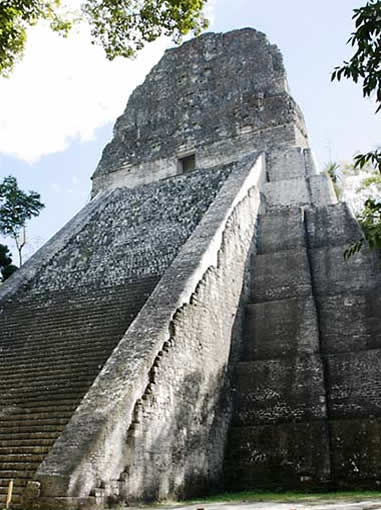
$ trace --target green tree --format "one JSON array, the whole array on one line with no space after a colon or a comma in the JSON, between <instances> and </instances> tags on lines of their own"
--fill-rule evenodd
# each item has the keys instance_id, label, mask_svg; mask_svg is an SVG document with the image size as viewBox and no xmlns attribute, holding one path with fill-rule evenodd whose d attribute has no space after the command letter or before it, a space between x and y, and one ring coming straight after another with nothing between
<instances>
[{"instance_id":1,"label":"green tree","mask_svg":"<svg viewBox=\"0 0 381 510\"><path fill-rule=\"evenodd\" d=\"M183 35L192 32L197 35L208 25L207 21L203 16L202 11L207 0L83 0L81 8L82 18L87 20L90 25L93 42L102 45L106 53L107 58L111 60L118 56L130 57L135 55L143 47L146 42L151 42L162 35L171 36L175 41L179 41ZM21 58L25 45L27 28L41 20L49 20L52 29L66 35L72 26L74 19L64 19L60 14L60 0L3 0L0 4L0 75L7 76L11 71L15 63Z\"/></svg>"},{"instance_id":2,"label":"green tree","mask_svg":"<svg viewBox=\"0 0 381 510\"><path fill-rule=\"evenodd\" d=\"M18 188L17 179L12 176L7 176L0 185L0 234L11 237L15 242L19 257L19 264L22 265L22 250L26 242L26 234L25 227L27 220L39 215L41 210L44 206L40 200L40 195L33 191L26 193Z\"/></svg>"},{"instance_id":3,"label":"green tree","mask_svg":"<svg viewBox=\"0 0 381 510\"><path fill-rule=\"evenodd\" d=\"M332 80L350 79L356 83L361 83L364 98L373 97L377 105L376 114L381 110L381 0L368 0L364 6L354 10L352 18L355 24L355 30L351 35L348 42L354 49L354 53L349 61L344 61L343 65L336 67L332 74ZM373 200L367 200L359 220L364 232L365 238L371 248L381 247L381 202ZM372 151L357 154L354 159L354 168L361 168L370 164L381 173L381 149L378 148ZM360 240L355 242L345 251L345 258L349 257L360 250L364 242Z\"/></svg>"},{"instance_id":4,"label":"green tree","mask_svg":"<svg viewBox=\"0 0 381 510\"><path fill-rule=\"evenodd\" d=\"M366 242L371 249L377 248L381 248L381 202L378 200L381 195L381 175L373 165L369 163L360 168L353 163L344 162L339 165L344 198L348 199L352 206L363 232L363 237L352 242L344 252L345 259L349 258L353 255L359 252Z\"/></svg>"},{"instance_id":5,"label":"green tree","mask_svg":"<svg viewBox=\"0 0 381 510\"><path fill-rule=\"evenodd\" d=\"M335 68L331 76L332 80L340 81L343 78L350 79L356 83L361 83L364 98L373 96L377 105L376 114L381 110L381 0L368 0L364 6L354 10L352 18L355 24L355 30L351 35L348 42L354 49L354 53L349 61L344 61L343 65ZM381 172L381 149L376 149L365 153L360 153L355 156L355 166L361 168L366 164L370 163Z\"/></svg>"},{"instance_id":6,"label":"green tree","mask_svg":"<svg viewBox=\"0 0 381 510\"><path fill-rule=\"evenodd\" d=\"M381 202L378 202L372 199L367 199L364 204L364 208L357 217L364 234L364 238L352 242L350 246L344 251L344 258L348 259L352 256L360 251L366 241L371 250L376 248L381 249Z\"/></svg>"},{"instance_id":7,"label":"green tree","mask_svg":"<svg viewBox=\"0 0 381 510\"><path fill-rule=\"evenodd\" d=\"M342 192L342 189L339 183L340 183L341 180L340 175L340 166L337 162L333 162L331 161L324 166L323 173L325 174L329 177L333 185L334 190L337 198L339 200L341 196Z\"/></svg>"},{"instance_id":8,"label":"green tree","mask_svg":"<svg viewBox=\"0 0 381 510\"><path fill-rule=\"evenodd\" d=\"M27 27L34 25L40 20L49 20L51 28L66 35L71 27L71 22L60 18L57 13L60 4L60 0L3 0L0 4L0 75L7 76L12 69L14 65L22 56L26 40L26 31Z\"/></svg>"},{"instance_id":9,"label":"green tree","mask_svg":"<svg viewBox=\"0 0 381 510\"><path fill-rule=\"evenodd\" d=\"M12 264L12 258L9 249L7 245L0 244L0 273L1 277L0 281L4 281L11 276L11 274L17 270L16 266Z\"/></svg>"}]
</instances>

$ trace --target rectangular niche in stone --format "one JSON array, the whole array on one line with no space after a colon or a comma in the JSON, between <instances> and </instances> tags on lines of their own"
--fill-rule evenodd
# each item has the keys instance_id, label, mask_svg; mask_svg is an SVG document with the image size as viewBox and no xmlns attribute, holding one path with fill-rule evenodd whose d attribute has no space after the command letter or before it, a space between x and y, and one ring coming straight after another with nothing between
<instances>
[{"instance_id":1,"label":"rectangular niche in stone","mask_svg":"<svg viewBox=\"0 0 381 510\"><path fill-rule=\"evenodd\" d=\"M183 173L194 171L196 167L196 163L195 154L192 154L179 158L179 170Z\"/></svg>"}]
</instances>

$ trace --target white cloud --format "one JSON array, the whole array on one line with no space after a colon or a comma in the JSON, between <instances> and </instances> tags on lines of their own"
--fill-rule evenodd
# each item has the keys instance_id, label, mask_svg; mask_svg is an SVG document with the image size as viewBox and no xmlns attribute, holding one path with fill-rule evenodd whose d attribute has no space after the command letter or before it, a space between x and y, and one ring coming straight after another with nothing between
<instances>
[{"instance_id":1,"label":"white cloud","mask_svg":"<svg viewBox=\"0 0 381 510\"><path fill-rule=\"evenodd\" d=\"M0 153L13 155L28 162L35 162L44 155L65 150L73 139L86 140L92 139L96 128L116 119L124 110L128 96L138 84L142 82L146 74L159 59L165 50L171 43L167 38L148 45L135 60L117 59L112 62L107 61L101 48L91 44L88 27L83 24L76 27L66 40L51 31L48 26L41 24L29 30L27 46L24 58L14 71L9 79L0 78ZM209 0L205 9L206 16L213 24L216 0ZM79 9L81 0L66 0L63 4L63 11Z\"/></svg>"},{"instance_id":2,"label":"white cloud","mask_svg":"<svg viewBox=\"0 0 381 510\"><path fill-rule=\"evenodd\" d=\"M205 15L206 17L209 21L209 26L213 25L215 21L216 5L217 0L208 0L208 1L204 9Z\"/></svg>"},{"instance_id":3,"label":"white cloud","mask_svg":"<svg viewBox=\"0 0 381 510\"><path fill-rule=\"evenodd\" d=\"M51 32L47 26L40 25L30 29L25 57L9 79L0 79L0 152L13 155L28 162L34 162L44 155L64 150L72 139L88 140L94 136L95 129L116 118L123 111L129 94L158 60L168 45L168 40L162 40L147 46L136 60L118 59L110 63L106 60L102 49L90 43L89 31L86 26L77 27L68 39L64 39ZM76 7L79 0L70 0L71 6Z\"/></svg>"}]
</instances>

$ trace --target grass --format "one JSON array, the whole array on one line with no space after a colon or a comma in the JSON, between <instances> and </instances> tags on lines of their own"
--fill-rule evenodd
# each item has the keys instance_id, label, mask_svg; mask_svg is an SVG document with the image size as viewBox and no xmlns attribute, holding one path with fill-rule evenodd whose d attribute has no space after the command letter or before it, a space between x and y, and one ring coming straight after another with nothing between
<instances>
[{"instance_id":1,"label":"grass","mask_svg":"<svg viewBox=\"0 0 381 510\"><path fill-rule=\"evenodd\" d=\"M344 491L322 492L296 492L291 491L283 492L249 491L234 493L229 493L219 494L204 498L189 500L179 504L187 504L219 503L229 502L233 503L248 502L281 502L286 503L307 502L311 504L315 503L317 504L326 501L334 501L358 502L370 499L381 499L381 491L358 491Z\"/></svg>"}]
</instances>

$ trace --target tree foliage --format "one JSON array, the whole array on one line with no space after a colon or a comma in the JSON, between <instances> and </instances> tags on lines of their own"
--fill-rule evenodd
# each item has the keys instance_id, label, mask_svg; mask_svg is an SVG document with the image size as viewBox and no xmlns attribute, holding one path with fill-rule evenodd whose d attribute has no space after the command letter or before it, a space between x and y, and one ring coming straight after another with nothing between
<instances>
[{"instance_id":1,"label":"tree foliage","mask_svg":"<svg viewBox=\"0 0 381 510\"><path fill-rule=\"evenodd\" d=\"M40 20L49 20L52 29L66 35L71 26L71 22L60 18L57 13L60 4L60 0L2 0L0 3L0 75L7 76L12 70L14 65L22 56L26 40L26 29L35 24Z\"/></svg>"},{"instance_id":2,"label":"tree foliage","mask_svg":"<svg viewBox=\"0 0 381 510\"><path fill-rule=\"evenodd\" d=\"M341 179L339 171L340 171L340 166L337 162L333 162L331 161L325 165L323 172L324 173L328 176L332 183L336 196L339 201L340 198L342 193L342 189L339 183Z\"/></svg>"},{"instance_id":3,"label":"tree foliage","mask_svg":"<svg viewBox=\"0 0 381 510\"><path fill-rule=\"evenodd\" d=\"M107 58L111 60L118 56L129 57L133 56L143 47L146 42L151 42L162 35L171 36L175 41L179 41L183 35L192 32L196 35L208 26L202 12L207 0L84 0L81 7L83 19L87 20L91 28L92 42L102 45L106 53ZM60 0L1 0L0 5L0 75L6 76L11 72L14 65L21 57L24 49L26 38L26 29L40 20L49 20L52 29L66 35L70 29L74 19L64 19L60 15Z\"/></svg>"},{"instance_id":4,"label":"tree foliage","mask_svg":"<svg viewBox=\"0 0 381 510\"><path fill-rule=\"evenodd\" d=\"M12 257L10 253L9 249L7 245L0 244L0 273L1 277L0 281L5 281L12 274L17 270L16 266L12 264Z\"/></svg>"},{"instance_id":5,"label":"tree foliage","mask_svg":"<svg viewBox=\"0 0 381 510\"><path fill-rule=\"evenodd\" d=\"M363 97L373 97L377 105L376 114L381 110L381 0L368 0L364 6L354 9L352 18L355 25L355 30L351 35L348 41L355 51L349 61L344 61L343 65L336 67L332 74L332 80L350 79L355 83L360 83L362 87ZM366 241L371 249L381 248L381 202L370 198L365 201L364 207L358 218L364 234L364 238L353 242L345 251L344 256L347 259L356 253L360 251ZM361 169L369 165L381 173L381 148L372 151L357 154L354 159L354 167ZM365 186L379 182L375 177L371 176Z\"/></svg>"},{"instance_id":6,"label":"tree foliage","mask_svg":"<svg viewBox=\"0 0 381 510\"><path fill-rule=\"evenodd\" d=\"M364 97L374 97L377 104L377 108L376 113L381 110L381 0L368 0L364 6L353 10L353 18L355 25L355 30L351 35L348 42L354 49L354 53L349 61L344 61L343 65L335 67L331 79L340 81L343 78L350 79L356 83L361 84ZM355 155L355 165L360 168L370 163L377 168L381 173L381 149L362 154Z\"/></svg>"},{"instance_id":7,"label":"tree foliage","mask_svg":"<svg viewBox=\"0 0 381 510\"><path fill-rule=\"evenodd\" d=\"M27 220L39 215L41 210L44 206L40 200L40 195L33 191L26 193L19 189L16 178L12 176L7 176L0 185L0 233L5 236L10 236L15 242L19 255L19 263L22 264L22 249L26 243L25 232L25 227Z\"/></svg>"},{"instance_id":8,"label":"tree foliage","mask_svg":"<svg viewBox=\"0 0 381 510\"><path fill-rule=\"evenodd\" d=\"M366 241L371 250L376 248L381 249L381 202L371 199L367 199L364 205L364 209L358 217L359 223L363 230L364 238L352 242L350 246L344 251L344 257L346 260L360 251Z\"/></svg>"},{"instance_id":9,"label":"tree foliage","mask_svg":"<svg viewBox=\"0 0 381 510\"><path fill-rule=\"evenodd\" d=\"M87 0L82 4L82 9L90 25L93 41L99 42L105 50L107 58L111 60L118 56L131 57L144 46L145 42L152 42L162 35L171 36L176 41L191 31L198 35L208 24L202 14L202 10L207 0L115 0Z\"/></svg>"}]
</instances>

